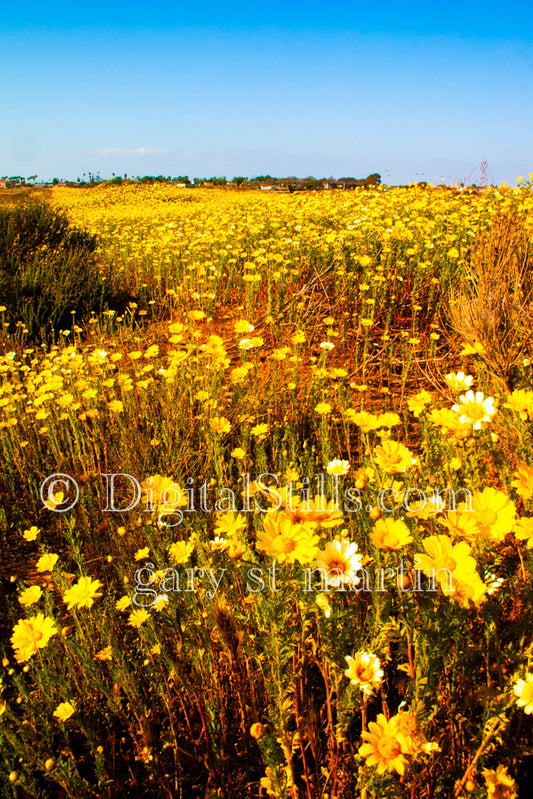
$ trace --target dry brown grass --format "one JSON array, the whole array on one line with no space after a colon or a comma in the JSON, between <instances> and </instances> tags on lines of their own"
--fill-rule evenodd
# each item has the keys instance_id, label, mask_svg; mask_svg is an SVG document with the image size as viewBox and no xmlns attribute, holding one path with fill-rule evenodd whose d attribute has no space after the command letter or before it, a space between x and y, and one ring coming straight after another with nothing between
<instances>
[{"instance_id":1,"label":"dry brown grass","mask_svg":"<svg viewBox=\"0 0 533 799\"><path fill-rule=\"evenodd\" d=\"M482 357L489 372L501 382L507 391L512 390L513 376L517 366L530 356L533 337L533 260L530 247L530 240L517 213L499 216L495 221L491 231L481 234L476 241L465 282L461 289L456 289L450 294L449 305L452 327L469 343L480 342L485 350Z\"/></svg>"}]
</instances>

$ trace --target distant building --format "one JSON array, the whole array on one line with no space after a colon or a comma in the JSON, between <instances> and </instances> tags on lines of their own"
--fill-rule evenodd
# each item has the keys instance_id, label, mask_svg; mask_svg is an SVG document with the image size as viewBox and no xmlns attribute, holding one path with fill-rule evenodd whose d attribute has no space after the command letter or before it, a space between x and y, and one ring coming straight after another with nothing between
<instances>
[{"instance_id":1,"label":"distant building","mask_svg":"<svg viewBox=\"0 0 533 799\"><path fill-rule=\"evenodd\" d=\"M0 188L6 188L7 184L7 178L0 178Z\"/></svg>"}]
</instances>

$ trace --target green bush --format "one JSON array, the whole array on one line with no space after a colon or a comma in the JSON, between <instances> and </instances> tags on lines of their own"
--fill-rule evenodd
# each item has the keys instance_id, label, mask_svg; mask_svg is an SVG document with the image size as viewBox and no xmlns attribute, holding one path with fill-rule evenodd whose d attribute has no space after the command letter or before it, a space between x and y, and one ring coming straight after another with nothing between
<instances>
[{"instance_id":1,"label":"green bush","mask_svg":"<svg viewBox=\"0 0 533 799\"><path fill-rule=\"evenodd\" d=\"M99 267L96 255L98 237L72 226L65 214L40 201L0 209L0 303L7 308L5 319L11 323L22 322L31 340L45 340L59 330L71 327L73 311L79 321L90 311L101 309L106 289L106 280Z\"/></svg>"}]
</instances>

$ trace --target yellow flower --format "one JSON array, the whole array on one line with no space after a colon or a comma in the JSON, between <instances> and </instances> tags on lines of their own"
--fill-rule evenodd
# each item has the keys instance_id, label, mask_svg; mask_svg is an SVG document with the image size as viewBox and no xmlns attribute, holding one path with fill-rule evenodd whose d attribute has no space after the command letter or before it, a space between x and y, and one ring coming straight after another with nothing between
<instances>
[{"instance_id":1,"label":"yellow flower","mask_svg":"<svg viewBox=\"0 0 533 799\"><path fill-rule=\"evenodd\" d=\"M129 614L128 625L133 627L138 628L150 617L150 613L145 609L141 608L133 611Z\"/></svg>"},{"instance_id":2,"label":"yellow flower","mask_svg":"<svg viewBox=\"0 0 533 799\"><path fill-rule=\"evenodd\" d=\"M349 461L343 460L334 460L329 462L327 466L327 473L331 475L342 476L346 475L350 469L350 465Z\"/></svg>"},{"instance_id":3,"label":"yellow flower","mask_svg":"<svg viewBox=\"0 0 533 799\"><path fill-rule=\"evenodd\" d=\"M400 775L404 774L407 763L406 759L402 752L401 740L383 714L379 714L376 722L369 722L369 732L362 731L362 737L365 742L358 750L359 754L366 759L369 766L376 766L378 774L395 771Z\"/></svg>"},{"instance_id":4,"label":"yellow flower","mask_svg":"<svg viewBox=\"0 0 533 799\"><path fill-rule=\"evenodd\" d=\"M414 540L407 525L401 520L394 520L391 518L383 518L376 521L371 536L373 545L381 549L392 550L396 550L400 549Z\"/></svg>"},{"instance_id":5,"label":"yellow flower","mask_svg":"<svg viewBox=\"0 0 533 799\"><path fill-rule=\"evenodd\" d=\"M324 550L320 550L317 554L316 560L313 561L312 568L322 570L325 576L325 583L326 587L332 586L337 588L346 584L355 586L360 580L356 573L362 566L362 558L357 552L358 547L357 543L337 539L326 544Z\"/></svg>"},{"instance_id":6,"label":"yellow flower","mask_svg":"<svg viewBox=\"0 0 533 799\"><path fill-rule=\"evenodd\" d=\"M473 377L469 375L465 375L463 371L456 373L451 373L446 375L445 379L450 389L455 392L466 391L470 388L473 382Z\"/></svg>"},{"instance_id":7,"label":"yellow flower","mask_svg":"<svg viewBox=\"0 0 533 799\"><path fill-rule=\"evenodd\" d=\"M288 346L284 346L276 349L271 353L270 358L277 361L284 361L291 351Z\"/></svg>"},{"instance_id":8,"label":"yellow flower","mask_svg":"<svg viewBox=\"0 0 533 799\"><path fill-rule=\"evenodd\" d=\"M408 399L408 408L414 415L417 419L419 417L425 408L428 403L431 402L431 395L427 391L423 390L422 391Z\"/></svg>"},{"instance_id":9,"label":"yellow flower","mask_svg":"<svg viewBox=\"0 0 533 799\"><path fill-rule=\"evenodd\" d=\"M23 534L22 534L24 539L31 542L35 540L40 532L40 528L33 526L31 528L24 530Z\"/></svg>"},{"instance_id":10,"label":"yellow flower","mask_svg":"<svg viewBox=\"0 0 533 799\"><path fill-rule=\"evenodd\" d=\"M244 548L242 544L237 539L232 539L229 543L227 549L227 553L229 557L233 559L237 559L241 558L244 553Z\"/></svg>"},{"instance_id":11,"label":"yellow flower","mask_svg":"<svg viewBox=\"0 0 533 799\"><path fill-rule=\"evenodd\" d=\"M462 607L466 608L470 607L470 603L478 605L485 601L487 590L487 585L482 581L477 572L463 571L459 568L453 572L453 592L452 599L457 602Z\"/></svg>"},{"instance_id":12,"label":"yellow flower","mask_svg":"<svg viewBox=\"0 0 533 799\"><path fill-rule=\"evenodd\" d=\"M482 354L485 352L485 348L479 341L475 341L473 345L469 344L465 345L465 347L461 350L460 355L466 356L469 355Z\"/></svg>"},{"instance_id":13,"label":"yellow flower","mask_svg":"<svg viewBox=\"0 0 533 799\"><path fill-rule=\"evenodd\" d=\"M112 646L108 646L96 652L95 658L104 661L108 661L112 660Z\"/></svg>"},{"instance_id":14,"label":"yellow flower","mask_svg":"<svg viewBox=\"0 0 533 799\"><path fill-rule=\"evenodd\" d=\"M71 393L67 393L57 398L57 404L61 407L67 407L71 405L74 401L74 397Z\"/></svg>"},{"instance_id":15,"label":"yellow flower","mask_svg":"<svg viewBox=\"0 0 533 799\"><path fill-rule=\"evenodd\" d=\"M263 423L264 424L259 424L255 426L251 429L251 435L258 436L265 436L269 429L269 427L267 424Z\"/></svg>"},{"instance_id":16,"label":"yellow flower","mask_svg":"<svg viewBox=\"0 0 533 799\"><path fill-rule=\"evenodd\" d=\"M74 607L79 608L86 607L90 608L94 602L94 598L101 596L98 592L103 584L98 580L93 580L89 577L81 577L77 583L65 592L62 600L67 603L67 609L70 610Z\"/></svg>"},{"instance_id":17,"label":"yellow flower","mask_svg":"<svg viewBox=\"0 0 533 799\"><path fill-rule=\"evenodd\" d=\"M243 516L231 511L229 511L224 514L219 514L217 518L215 529L215 533L225 536L234 535L237 533L246 529L246 520Z\"/></svg>"},{"instance_id":18,"label":"yellow flower","mask_svg":"<svg viewBox=\"0 0 533 799\"><path fill-rule=\"evenodd\" d=\"M252 364L245 364L231 370L230 378L233 384L239 384L243 382L247 376L251 368L253 368Z\"/></svg>"},{"instance_id":19,"label":"yellow flower","mask_svg":"<svg viewBox=\"0 0 533 799\"><path fill-rule=\"evenodd\" d=\"M518 795L518 786L514 779L510 776L506 767L499 764L495 770L484 769L482 773L485 780L487 792L487 799L517 799Z\"/></svg>"},{"instance_id":20,"label":"yellow flower","mask_svg":"<svg viewBox=\"0 0 533 799\"><path fill-rule=\"evenodd\" d=\"M415 715L412 711L400 709L396 715L390 718L389 724L392 731L396 734L399 739L401 744L402 752L407 755L415 756L420 752L427 748L427 743L425 738L422 733L419 722Z\"/></svg>"},{"instance_id":21,"label":"yellow flower","mask_svg":"<svg viewBox=\"0 0 533 799\"><path fill-rule=\"evenodd\" d=\"M389 412L388 413L380 414L378 417L378 428L390 428L399 424L400 422L400 418L398 414Z\"/></svg>"},{"instance_id":22,"label":"yellow flower","mask_svg":"<svg viewBox=\"0 0 533 799\"><path fill-rule=\"evenodd\" d=\"M19 663L28 659L37 652L39 648L43 648L47 645L50 638L58 632L53 619L46 617L41 612L35 616L28 619L22 619L15 625L11 639L12 646L15 651L15 658Z\"/></svg>"},{"instance_id":23,"label":"yellow flower","mask_svg":"<svg viewBox=\"0 0 533 799\"><path fill-rule=\"evenodd\" d=\"M512 474L516 479L512 481L511 485L516 488L517 494L525 500L530 499L533 495L533 467L522 461L520 461L516 471Z\"/></svg>"},{"instance_id":24,"label":"yellow flower","mask_svg":"<svg viewBox=\"0 0 533 799\"><path fill-rule=\"evenodd\" d=\"M36 568L38 572L51 572L54 568L59 556L56 554L50 553L46 553L40 557L36 564Z\"/></svg>"},{"instance_id":25,"label":"yellow flower","mask_svg":"<svg viewBox=\"0 0 533 799\"><path fill-rule=\"evenodd\" d=\"M60 491L53 494L52 498L48 497L45 502L45 506L51 510L53 510L59 505L63 503L64 499L64 492Z\"/></svg>"},{"instance_id":26,"label":"yellow flower","mask_svg":"<svg viewBox=\"0 0 533 799\"><path fill-rule=\"evenodd\" d=\"M239 320L234 323L234 329L236 334L248 334L254 330L254 326L247 321L243 319L244 320Z\"/></svg>"},{"instance_id":27,"label":"yellow flower","mask_svg":"<svg viewBox=\"0 0 533 799\"><path fill-rule=\"evenodd\" d=\"M411 453L402 443L393 441L389 439L382 442L375 450L375 459L384 471L390 474L395 474L403 472L416 463Z\"/></svg>"},{"instance_id":28,"label":"yellow flower","mask_svg":"<svg viewBox=\"0 0 533 799\"><path fill-rule=\"evenodd\" d=\"M445 535L435 535L424 539L423 544L426 554L416 552L415 559L415 569L430 571L439 584L443 585L443 590L449 592L454 590L454 579L460 571L463 583L466 575L474 575L476 568L476 560L470 556L471 548L464 540L454 545L452 539Z\"/></svg>"},{"instance_id":29,"label":"yellow flower","mask_svg":"<svg viewBox=\"0 0 533 799\"><path fill-rule=\"evenodd\" d=\"M222 434L228 433L231 429L231 423L225 417L221 416L215 416L210 421L211 428L217 433Z\"/></svg>"},{"instance_id":30,"label":"yellow flower","mask_svg":"<svg viewBox=\"0 0 533 799\"><path fill-rule=\"evenodd\" d=\"M365 433L378 429L379 425L379 417L365 411L357 412L351 408L345 411L345 415L348 420L360 428Z\"/></svg>"},{"instance_id":31,"label":"yellow flower","mask_svg":"<svg viewBox=\"0 0 533 799\"><path fill-rule=\"evenodd\" d=\"M142 548L138 549L134 557L136 561L142 560L148 557L149 555L149 547L144 547L146 548Z\"/></svg>"},{"instance_id":32,"label":"yellow flower","mask_svg":"<svg viewBox=\"0 0 533 799\"><path fill-rule=\"evenodd\" d=\"M149 359L158 355L159 353L159 346L156 344L152 344L154 345L149 346L147 350L144 353L144 358Z\"/></svg>"},{"instance_id":33,"label":"yellow flower","mask_svg":"<svg viewBox=\"0 0 533 799\"><path fill-rule=\"evenodd\" d=\"M373 474L373 470L362 468L360 468L355 471L354 476L354 487L360 490L365 489Z\"/></svg>"},{"instance_id":34,"label":"yellow flower","mask_svg":"<svg viewBox=\"0 0 533 799\"><path fill-rule=\"evenodd\" d=\"M322 415L327 415L331 413L332 407L329 403L323 402L322 402L315 406L315 410L317 414Z\"/></svg>"},{"instance_id":35,"label":"yellow flower","mask_svg":"<svg viewBox=\"0 0 533 799\"><path fill-rule=\"evenodd\" d=\"M37 585L32 585L21 592L18 598L19 603L26 606L30 606L39 600L42 594L41 588Z\"/></svg>"},{"instance_id":36,"label":"yellow flower","mask_svg":"<svg viewBox=\"0 0 533 799\"><path fill-rule=\"evenodd\" d=\"M384 673L380 666L380 661L374 654L367 652L358 652L354 657L348 656L344 657L348 664L348 668L344 673L350 680L352 685L357 685L365 694L370 695L383 679Z\"/></svg>"},{"instance_id":37,"label":"yellow flower","mask_svg":"<svg viewBox=\"0 0 533 799\"><path fill-rule=\"evenodd\" d=\"M490 397L485 397L482 392L478 392L468 391L466 394L459 397L459 404L452 407L452 410L459 414L459 422L472 424L473 429L482 429L491 419L496 412L494 405L494 398Z\"/></svg>"},{"instance_id":38,"label":"yellow flower","mask_svg":"<svg viewBox=\"0 0 533 799\"><path fill-rule=\"evenodd\" d=\"M300 524L293 524L290 518L279 512L268 514L264 520L263 525L264 529L257 535L257 547L271 557L276 559L280 563L293 563L297 561L303 564L311 562L317 553L318 547L318 537L312 534L307 526Z\"/></svg>"},{"instance_id":39,"label":"yellow flower","mask_svg":"<svg viewBox=\"0 0 533 799\"><path fill-rule=\"evenodd\" d=\"M429 416L429 421L436 426L439 426L443 432L452 434L458 437L466 437L470 435L471 429L470 422L461 422L457 414L452 409L444 408L432 410Z\"/></svg>"},{"instance_id":40,"label":"yellow flower","mask_svg":"<svg viewBox=\"0 0 533 799\"><path fill-rule=\"evenodd\" d=\"M531 420L533 416L533 391L529 390L520 389L518 390L514 390L507 398L509 401L502 406L518 413L523 421L525 421L529 418Z\"/></svg>"},{"instance_id":41,"label":"yellow flower","mask_svg":"<svg viewBox=\"0 0 533 799\"><path fill-rule=\"evenodd\" d=\"M172 543L168 548L168 552L176 564L183 564L189 561L191 555L194 550L194 543L190 541L180 541Z\"/></svg>"},{"instance_id":42,"label":"yellow flower","mask_svg":"<svg viewBox=\"0 0 533 799\"><path fill-rule=\"evenodd\" d=\"M519 707L523 707L526 714L530 716L533 712L533 673L528 673L525 680L519 679L513 687L514 692L517 697L516 703Z\"/></svg>"},{"instance_id":43,"label":"yellow flower","mask_svg":"<svg viewBox=\"0 0 533 799\"><path fill-rule=\"evenodd\" d=\"M523 517L518 520L513 529L514 532L517 539L527 541L527 548L529 549L533 548L533 517Z\"/></svg>"},{"instance_id":44,"label":"yellow flower","mask_svg":"<svg viewBox=\"0 0 533 799\"><path fill-rule=\"evenodd\" d=\"M212 540L210 542L211 549L214 551L223 551L229 547L229 543L227 539L219 536L214 536L216 537Z\"/></svg>"},{"instance_id":45,"label":"yellow flower","mask_svg":"<svg viewBox=\"0 0 533 799\"><path fill-rule=\"evenodd\" d=\"M324 528L330 528L337 527L343 524L343 515L341 511L337 509L335 503L331 499L328 503L325 496L317 495L312 499L299 502L299 498L292 498L292 507L296 506L294 510L289 510L287 507L286 513L294 523L304 523L311 527L315 527L320 526ZM289 494L284 493L284 488L277 492L288 502Z\"/></svg>"},{"instance_id":46,"label":"yellow flower","mask_svg":"<svg viewBox=\"0 0 533 799\"><path fill-rule=\"evenodd\" d=\"M157 596L153 603L152 607L158 612L160 612L168 607L169 601L168 596L166 594Z\"/></svg>"},{"instance_id":47,"label":"yellow flower","mask_svg":"<svg viewBox=\"0 0 533 799\"><path fill-rule=\"evenodd\" d=\"M120 599L116 601L115 606L118 611L121 612L131 605L131 598L126 595Z\"/></svg>"},{"instance_id":48,"label":"yellow flower","mask_svg":"<svg viewBox=\"0 0 533 799\"><path fill-rule=\"evenodd\" d=\"M159 515L171 514L180 507L186 506L188 501L185 492L170 478L157 474L148 478L141 483L141 487L144 501L153 508L155 513Z\"/></svg>"},{"instance_id":49,"label":"yellow flower","mask_svg":"<svg viewBox=\"0 0 533 799\"><path fill-rule=\"evenodd\" d=\"M122 401L115 399L108 403L108 407L111 412L115 413L119 413L123 411L124 406Z\"/></svg>"},{"instance_id":50,"label":"yellow flower","mask_svg":"<svg viewBox=\"0 0 533 799\"><path fill-rule=\"evenodd\" d=\"M479 531L473 512L449 511L444 519L438 519L439 523L446 527L451 535L465 538L469 540L474 540L479 535Z\"/></svg>"},{"instance_id":51,"label":"yellow flower","mask_svg":"<svg viewBox=\"0 0 533 799\"><path fill-rule=\"evenodd\" d=\"M516 509L511 499L504 493L492 487L487 487L481 492L475 492L472 499L472 505L473 515L477 525L479 537L483 539L490 539L498 541L503 541L507 533L511 532L515 522Z\"/></svg>"},{"instance_id":52,"label":"yellow flower","mask_svg":"<svg viewBox=\"0 0 533 799\"><path fill-rule=\"evenodd\" d=\"M239 447L238 447L231 451L231 456L239 460L241 460L245 458L246 454L245 450Z\"/></svg>"},{"instance_id":53,"label":"yellow flower","mask_svg":"<svg viewBox=\"0 0 533 799\"><path fill-rule=\"evenodd\" d=\"M75 712L75 708L72 703L68 702L64 702L59 704L55 711L52 715L62 722L66 722Z\"/></svg>"}]
</instances>

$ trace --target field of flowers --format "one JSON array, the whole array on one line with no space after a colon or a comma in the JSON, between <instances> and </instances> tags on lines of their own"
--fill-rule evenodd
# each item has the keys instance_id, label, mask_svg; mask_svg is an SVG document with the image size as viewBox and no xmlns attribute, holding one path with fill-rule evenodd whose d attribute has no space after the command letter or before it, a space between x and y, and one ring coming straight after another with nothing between
<instances>
[{"instance_id":1,"label":"field of flowers","mask_svg":"<svg viewBox=\"0 0 533 799\"><path fill-rule=\"evenodd\" d=\"M531 795L533 744L533 339L533 193L530 181L514 188L450 189L427 186L293 194L145 186L54 189L49 201L96 245L91 279L93 307L50 317L50 330L32 328L37 299L11 307L0 292L0 504L2 604L0 615L0 797L132 797L338 799L510 799ZM56 297L69 280L68 271L49 274L45 291Z\"/></svg>"}]
</instances>

